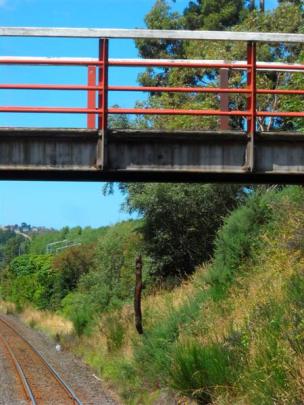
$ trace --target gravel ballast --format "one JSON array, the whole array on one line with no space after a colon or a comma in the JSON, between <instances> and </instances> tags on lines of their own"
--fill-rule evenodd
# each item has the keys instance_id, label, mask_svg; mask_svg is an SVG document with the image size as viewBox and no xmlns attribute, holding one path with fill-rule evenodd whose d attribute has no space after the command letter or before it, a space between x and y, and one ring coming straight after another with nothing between
<instances>
[{"instance_id":1,"label":"gravel ballast","mask_svg":"<svg viewBox=\"0 0 304 405\"><path fill-rule=\"evenodd\" d=\"M85 405L117 405L120 403L111 398L111 394L107 392L101 381L95 377L93 371L80 360L70 353L65 351L56 352L55 344L39 331L31 329L16 318L12 316L6 316L6 318L18 331L25 338L36 348L72 389L83 403ZM21 404L23 405L24 401L19 400L14 387L16 383L10 369L11 365L6 358L5 354L0 348L0 405L14 405Z\"/></svg>"}]
</instances>

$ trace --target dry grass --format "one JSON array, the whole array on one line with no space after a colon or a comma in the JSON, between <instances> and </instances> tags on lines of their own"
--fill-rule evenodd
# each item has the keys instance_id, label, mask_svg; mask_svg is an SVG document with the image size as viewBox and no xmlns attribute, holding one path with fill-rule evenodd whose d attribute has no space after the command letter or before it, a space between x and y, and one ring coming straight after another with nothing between
<instances>
[{"instance_id":1,"label":"dry grass","mask_svg":"<svg viewBox=\"0 0 304 405\"><path fill-rule=\"evenodd\" d=\"M265 244L263 254L259 258L259 263L255 266L251 266L250 269L243 269L244 275L238 276L230 289L228 297L222 302L215 302L210 299L202 307L201 315L196 322L200 323L203 319L204 327L204 333L198 338L203 345L211 341L221 341L228 335L231 330L241 330L244 326L257 306L262 306L271 300L278 303L285 301L285 289L286 281L299 269L304 268L304 259L299 252L295 251L290 254L288 247L288 242L293 236L296 228L302 224L298 217L296 218L290 218L283 231L273 240L268 239L265 234L262 238ZM187 336L181 336L182 340ZM179 293L183 293L182 289Z\"/></svg>"},{"instance_id":2,"label":"dry grass","mask_svg":"<svg viewBox=\"0 0 304 405\"><path fill-rule=\"evenodd\" d=\"M32 327L40 330L52 337L59 336L65 336L73 334L73 327L72 322L56 314L46 311L41 311L28 307L20 315L20 319L25 323Z\"/></svg>"},{"instance_id":3,"label":"dry grass","mask_svg":"<svg viewBox=\"0 0 304 405\"><path fill-rule=\"evenodd\" d=\"M0 313L7 314L14 314L16 312L16 308L15 304L10 302L0 301Z\"/></svg>"}]
</instances>

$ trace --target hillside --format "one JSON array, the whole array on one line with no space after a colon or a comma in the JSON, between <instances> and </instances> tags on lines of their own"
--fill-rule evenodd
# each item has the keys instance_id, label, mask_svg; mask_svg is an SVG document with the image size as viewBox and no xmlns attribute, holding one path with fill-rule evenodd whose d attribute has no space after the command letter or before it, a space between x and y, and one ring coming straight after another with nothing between
<instances>
[{"instance_id":1,"label":"hillside","mask_svg":"<svg viewBox=\"0 0 304 405\"><path fill-rule=\"evenodd\" d=\"M303 402L304 300L304 231L303 189L299 187L289 187L281 191L273 189L249 198L248 202L230 215L218 235L214 259L211 264L199 268L193 278L172 292L160 292L144 300L144 320L145 334L142 339L136 335L133 328L132 309L127 305L119 312L113 312L101 318L99 329L90 340L89 349L80 342L77 349L104 376L123 387L122 392L125 399L131 403L154 403L163 388L171 387L172 391L196 400L199 404L298 404Z\"/></svg>"},{"instance_id":2,"label":"hillside","mask_svg":"<svg viewBox=\"0 0 304 405\"><path fill-rule=\"evenodd\" d=\"M137 335L134 326L132 299L132 258L137 251L132 246L139 242L135 233L133 242L129 237L132 224L114 228L107 242L99 242L99 253L120 243L124 246L125 267L122 273L128 275L122 284L116 284L112 301L105 307L92 308L92 300L99 296L104 297L100 279L97 288L93 288L94 272L84 278L78 289L63 300L63 306L56 315L26 309L21 317L33 327L42 329L54 336L58 333L64 347L74 351L95 369L96 373L108 381L120 394L124 403L137 404L173 403L173 398L185 398L183 403L216 404L226 405L235 404L298 404L304 402L303 377L304 328L303 324L304 302L304 231L304 191L301 187L263 188L249 194L247 201L228 216L217 235L213 259L208 263L198 267L194 275L173 290L149 289L143 300L144 336ZM70 322L64 320L63 315L71 317L77 333L73 332ZM115 238L122 231L128 239ZM73 309L77 308L79 317L71 316ZM120 296L116 292L123 286L124 295ZM93 319L84 315L94 314Z\"/></svg>"}]
</instances>

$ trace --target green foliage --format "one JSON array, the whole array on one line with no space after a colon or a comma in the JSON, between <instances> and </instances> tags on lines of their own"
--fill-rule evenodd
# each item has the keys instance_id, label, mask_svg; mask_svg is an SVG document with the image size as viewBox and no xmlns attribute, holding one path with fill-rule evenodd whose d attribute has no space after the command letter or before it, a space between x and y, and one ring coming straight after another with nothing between
<instances>
[{"instance_id":1,"label":"green foliage","mask_svg":"<svg viewBox=\"0 0 304 405\"><path fill-rule=\"evenodd\" d=\"M118 350L122 347L124 340L124 333L125 333L123 324L118 313L111 313L106 315L103 319L101 326L103 333L106 337L107 341L107 348L108 352L114 352Z\"/></svg>"},{"instance_id":2,"label":"green foliage","mask_svg":"<svg viewBox=\"0 0 304 405\"><path fill-rule=\"evenodd\" d=\"M10 264L8 270L4 273L2 281L2 292L5 298L10 299L18 305L32 304L40 309L52 308L52 296L57 275L52 268L52 257L48 255L23 255L15 258Z\"/></svg>"},{"instance_id":3,"label":"green foliage","mask_svg":"<svg viewBox=\"0 0 304 405\"><path fill-rule=\"evenodd\" d=\"M180 336L181 328L185 329L189 327L193 321L197 318L203 304L209 298L209 293L204 291L198 291L195 295L184 300L183 304L177 308L173 308L172 302L167 302L168 310L165 317L158 313L159 322L150 326L149 328L145 328L146 331L141 342L136 345L134 349L134 356L137 372L140 373L144 369L145 381L153 386L154 385L164 386L164 382L170 379L171 359L175 345ZM144 314L144 319L149 318L149 314Z\"/></svg>"},{"instance_id":4,"label":"green foliage","mask_svg":"<svg viewBox=\"0 0 304 405\"><path fill-rule=\"evenodd\" d=\"M146 16L145 23L149 29L209 29L214 30L227 28L241 20L245 11L244 0L223 0L191 1L184 11L183 15L173 12L167 0L157 0L151 10ZM205 85L207 77L205 69L187 69L183 68L175 69L156 69L148 68L145 72L139 75L139 82L145 86L168 86L177 87ZM217 109L219 105L219 99L208 94L199 94L153 93L145 104L146 107L157 108ZM147 58L192 58L189 54L189 42L172 40L138 40L136 43L141 56ZM154 128L179 129L183 128L192 129L215 129L219 120L215 117L191 117L181 116L177 117L143 116L142 124ZM205 56L206 52L201 49L193 58ZM208 81L212 85L211 81L209 76ZM196 40L194 46L197 47Z\"/></svg>"},{"instance_id":5,"label":"green foliage","mask_svg":"<svg viewBox=\"0 0 304 405\"><path fill-rule=\"evenodd\" d=\"M82 228L78 226L73 228L65 227L60 230L47 231L41 234L34 234L31 243L29 247L29 252L33 254L45 254L47 250L47 245L51 243L66 240L71 242L75 242L85 244L94 243L97 239L105 234L107 227L95 228L88 227Z\"/></svg>"},{"instance_id":6,"label":"green foliage","mask_svg":"<svg viewBox=\"0 0 304 405\"><path fill-rule=\"evenodd\" d=\"M62 303L63 310L62 311L64 315L72 321L75 331L78 337L82 336L84 334L88 334L91 332L91 328L94 322L94 309L91 303L86 295L79 293L75 292L67 295L63 298Z\"/></svg>"},{"instance_id":7,"label":"green foliage","mask_svg":"<svg viewBox=\"0 0 304 405\"><path fill-rule=\"evenodd\" d=\"M89 271L93 265L93 261L95 252L95 246L90 244L85 245L72 247L68 249L62 251L61 253L54 257L53 264L52 264L54 269L58 274L58 282L55 288L57 292L57 298L58 302L67 294L75 289L81 276L89 272Z\"/></svg>"},{"instance_id":8,"label":"green foliage","mask_svg":"<svg viewBox=\"0 0 304 405\"><path fill-rule=\"evenodd\" d=\"M264 13L259 10L248 11L246 2L242 0L219 0L190 1L182 14L172 12L169 2L158 0L147 15L145 21L148 28L167 29L226 30L244 31L277 32L299 33L303 32L304 22L303 6L301 1L281 1L278 7ZM244 43L196 41L155 41L141 40L136 43L142 57L155 58L223 59L228 60L246 60L246 48ZM139 75L139 82L145 86L197 87L204 86L219 87L219 75L216 69L200 69L174 68L154 69L148 68L145 72ZM143 105L147 107L158 108L219 109L219 97L208 94L196 94L156 93L152 92L148 100ZM218 127L219 119L215 117L187 117L183 116L173 117L154 116L150 117L145 116L142 121L143 125L156 128L178 129L182 128L193 129L214 129ZM303 47L298 44L259 44L257 54L258 60L296 63L303 60ZM294 74L272 71L274 72L259 72L257 76L257 88L279 89L303 88L303 74ZM301 96L258 95L257 100L258 109L264 111L303 111L303 101ZM257 130L264 131L281 129L290 130L304 130L303 118L257 117ZM230 109L245 110L248 100L242 95L230 95L229 100ZM245 75L232 70L229 74L229 87L244 87L246 80ZM246 120L239 118L231 117L230 122L231 127L237 129L244 129Z\"/></svg>"},{"instance_id":9,"label":"green foliage","mask_svg":"<svg viewBox=\"0 0 304 405\"><path fill-rule=\"evenodd\" d=\"M143 215L144 219L141 229L149 256L153 261L156 275L163 277L177 276L182 277L193 272L196 265L209 258L212 252L214 237L225 216L231 210L242 200L242 192L241 187L237 186L186 184L127 184L123 189L128 192L126 206L129 211L136 211Z\"/></svg>"},{"instance_id":10,"label":"green foliage","mask_svg":"<svg viewBox=\"0 0 304 405\"><path fill-rule=\"evenodd\" d=\"M248 261L253 259L255 249L260 235L262 231L262 225L267 223L270 219L271 215L271 209L268 203L271 198L269 193L265 195L257 193L250 197L247 202L232 213L225 221L224 225L218 233L215 243L214 257L212 267L205 279L211 284L225 284L233 279L234 273L240 269L241 265L245 265Z\"/></svg>"},{"instance_id":11,"label":"green foliage","mask_svg":"<svg viewBox=\"0 0 304 405\"><path fill-rule=\"evenodd\" d=\"M61 265L61 277L58 281L59 289L62 299L61 304L62 312L73 321L76 330L89 330L96 320L98 313L120 308L125 302L133 298L134 288L135 258L144 251L141 238L137 231L138 221L130 221L117 224L109 228L103 237L99 239L93 250L85 246L74 251L70 249L55 259L56 266ZM109 329L108 343L113 349L119 345L121 329L119 321L112 325L106 325ZM149 265L146 261L143 277L145 283L149 281ZM68 293L64 298L63 292Z\"/></svg>"},{"instance_id":12,"label":"green foliage","mask_svg":"<svg viewBox=\"0 0 304 405\"><path fill-rule=\"evenodd\" d=\"M15 234L15 233L10 231L0 230L0 266L5 267L12 259L20 254L24 254L28 251L29 243L23 236Z\"/></svg>"},{"instance_id":13,"label":"green foliage","mask_svg":"<svg viewBox=\"0 0 304 405\"><path fill-rule=\"evenodd\" d=\"M182 29L182 22L178 13L172 12L166 0L157 0L149 13L145 16L145 22L148 28L153 29ZM157 56L161 58L165 58L171 55L179 54L181 56L182 45L180 41L158 40L151 40L147 41L141 40L137 40L136 43L141 56L145 58L154 58Z\"/></svg>"},{"instance_id":14,"label":"green foliage","mask_svg":"<svg viewBox=\"0 0 304 405\"><path fill-rule=\"evenodd\" d=\"M239 290L246 289L256 265L262 273L268 258L264 250L275 237L281 247L279 232L284 223L288 222L289 212L296 216L303 209L304 193L301 187L271 188L262 187L257 191L252 191L244 206L239 207L231 214L218 234L214 262L206 271L192 281L196 286L189 297L184 299L180 305L176 306L169 300L163 304L166 309L165 313L158 309L154 310L154 321L150 322L151 312L144 312L144 318L148 324L145 328L145 333L141 339L134 342L133 351L133 373L140 378L146 390L170 386L176 391L203 404L222 398L221 393L228 398L226 403L235 403L233 397L235 390L246 398L250 404L270 404L273 399L278 403L296 403L294 376L289 370L292 366L286 341L300 356L304 351L304 328L300 311L303 306L303 273L300 269L296 277L290 281L283 303L265 293L265 297L261 298L246 315L241 327L231 323L228 328L224 326L224 336L217 338L217 329L222 329L218 321L219 313L223 322L232 309L228 299L232 286L232 300L237 299L238 283L242 284ZM292 244L292 250L298 253L302 235L296 237L297 244ZM116 371L119 375L119 364L115 363ZM246 308L237 308L242 314ZM212 313L217 320L213 325ZM140 397L140 384L136 396ZM276 282L272 276L270 285ZM205 311L210 314L205 320ZM125 380L126 386L132 382ZM290 309L296 307L297 311ZM210 312L209 307L214 309Z\"/></svg>"},{"instance_id":15,"label":"green foliage","mask_svg":"<svg viewBox=\"0 0 304 405\"><path fill-rule=\"evenodd\" d=\"M185 344L179 344L174 350L172 357L172 362L170 372L170 385L177 391L186 396L197 400L199 404L211 404L214 388L219 385L226 386L233 382L233 373L232 364L230 364L229 353L222 345L216 343L206 346L202 346L196 340Z\"/></svg>"},{"instance_id":16,"label":"green foliage","mask_svg":"<svg viewBox=\"0 0 304 405\"><path fill-rule=\"evenodd\" d=\"M224 30L237 24L245 16L245 5L243 0L204 0L206 1L197 0L195 1L190 1L189 5L185 9L183 14L184 16L183 23L184 29L207 30Z\"/></svg>"}]
</instances>

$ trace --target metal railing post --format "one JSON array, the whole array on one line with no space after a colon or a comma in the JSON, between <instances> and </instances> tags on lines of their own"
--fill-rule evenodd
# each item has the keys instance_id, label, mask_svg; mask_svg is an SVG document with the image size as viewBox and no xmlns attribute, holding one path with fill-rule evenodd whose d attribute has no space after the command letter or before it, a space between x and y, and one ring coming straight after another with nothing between
<instances>
[{"instance_id":1,"label":"metal railing post","mask_svg":"<svg viewBox=\"0 0 304 405\"><path fill-rule=\"evenodd\" d=\"M247 85L250 92L248 96L247 109L250 115L247 120L247 132L250 136L250 140L248 142L246 158L246 166L249 171L254 171L254 165L255 161L254 154L255 143L256 121L257 108L256 103L256 42L248 42L247 47L247 64L249 65L247 68Z\"/></svg>"},{"instance_id":2,"label":"metal railing post","mask_svg":"<svg viewBox=\"0 0 304 405\"><path fill-rule=\"evenodd\" d=\"M99 112L98 124L98 128L102 130L106 131L107 127L107 119L108 97L108 39L99 39L99 60L103 64L99 66L99 70L98 85L100 87L98 91L98 109L102 111Z\"/></svg>"},{"instance_id":3,"label":"metal railing post","mask_svg":"<svg viewBox=\"0 0 304 405\"><path fill-rule=\"evenodd\" d=\"M107 163L107 156L106 152L107 138L108 116L108 39L103 38L99 40L99 58L100 66L99 64L98 85L98 111L99 109L98 118L98 122L99 138L97 147L97 151L96 166L100 168L104 168Z\"/></svg>"},{"instance_id":4,"label":"metal railing post","mask_svg":"<svg viewBox=\"0 0 304 405\"><path fill-rule=\"evenodd\" d=\"M220 88L228 88L229 84L229 69L227 68L220 68L219 73L220 84ZM220 96L220 110L223 111L228 111L229 109L229 94L227 93L221 93ZM229 116L221 116L220 119L220 129L223 130L228 130L230 129L229 120Z\"/></svg>"},{"instance_id":5,"label":"metal railing post","mask_svg":"<svg viewBox=\"0 0 304 405\"><path fill-rule=\"evenodd\" d=\"M248 99L247 108L250 115L247 121L247 132L253 137L256 129L256 43L250 41L247 46L247 62L249 66L247 72L247 85L250 92Z\"/></svg>"},{"instance_id":6,"label":"metal railing post","mask_svg":"<svg viewBox=\"0 0 304 405\"><path fill-rule=\"evenodd\" d=\"M87 97L87 105L88 109L96 109L96 92L93 90L88 90ZM88 66L88 86L96 86L96 66ZM95 114L87 114L87 127L88 129L92 129L96 128L96 118Z\"/></svg>"}]
</instances>

